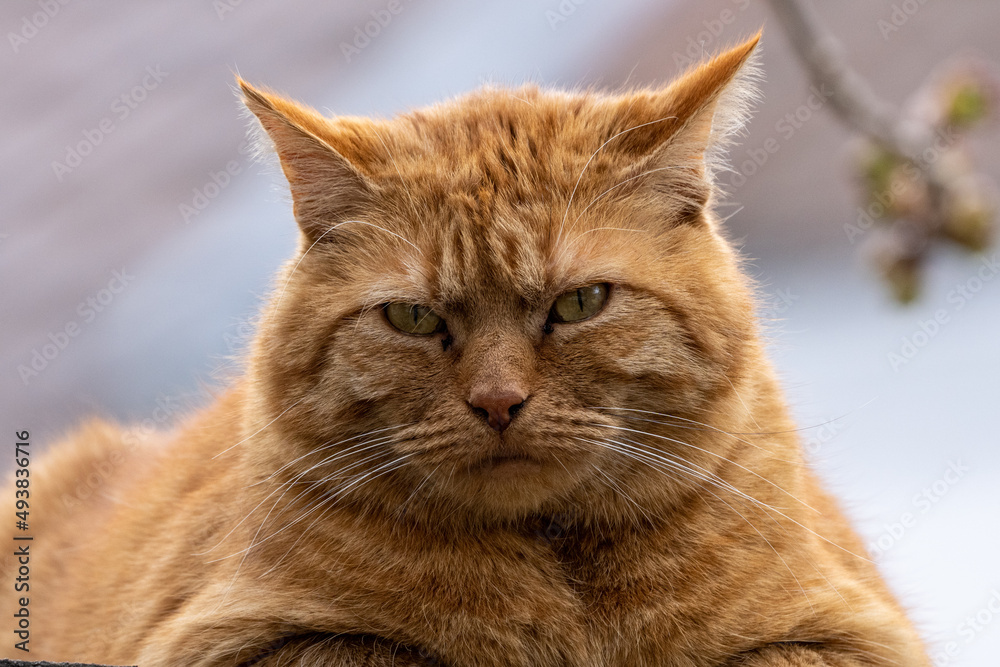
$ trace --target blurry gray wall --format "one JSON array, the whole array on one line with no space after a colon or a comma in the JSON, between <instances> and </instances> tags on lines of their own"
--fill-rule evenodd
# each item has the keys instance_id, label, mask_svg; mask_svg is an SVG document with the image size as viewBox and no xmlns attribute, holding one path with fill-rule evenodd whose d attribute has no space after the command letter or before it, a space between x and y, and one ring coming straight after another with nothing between
<instances>
[{"instance_id":1,"label":"blurry gray wall","mask_svg":"<svg viewBox=\"0 0 1000 667\"><path fill-rule=\"evenodd\" d=\"M1000 444L996 424L1000 367L1000 280L976 259L945 253L934 263L923 300L906 310L893 305L859 259L842 226L858 217L849 164L851 136L825 108L808 109L810 88L764 0L518 0L501 3L415 0L357 2L208 0L155 3L19 0L0 5L2 122L0 177L0 421L9 443L14 430L29 429L40 448L89 413L168 426L232 368L226 358L240 349L273 272L294 249L297 231L275 170L253 164L245 151L245 122L231 88L235 72L331 113L387 115L442 99L487 82L616 87L668 81L689 61L764 28L764 101L734 157L726 212L731 237L740 241L765 294L771 345L811 456L857 520L881 564L939 652L954 645L942 665L993 665L1000 650L1000 623L988 608L999 587L996 483L1000 482ZM816 3L829 26L847 45L851 61L884 97L899 104L947 57L967 50L1000 61L1000 4L993 0L929 1L845 0ZM994 126L973 136L987 173L1000 178L1000 134ZM762 165L752 161L767 141L778 147ZM906 364L890 364L889 354L912 349ZM959 308L955 289L976 288ZM792 133L781 120L799 114Z\"/></svg>"}]
</instances>

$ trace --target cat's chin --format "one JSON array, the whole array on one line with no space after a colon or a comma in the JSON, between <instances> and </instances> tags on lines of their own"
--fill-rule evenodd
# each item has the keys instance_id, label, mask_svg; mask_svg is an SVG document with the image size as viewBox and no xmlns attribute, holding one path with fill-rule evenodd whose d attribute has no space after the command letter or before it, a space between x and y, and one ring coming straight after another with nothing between
<instances>
[{"instance_id":1,"label":"cat's chin","mask_svg":"<svg viewBox=\"0 0 1000 667\"><path fill-rule=\"evenodd\" d=\"M537 512L559 497L564 497L579 484L581 475L572 464L562 465L557 461L542 455L528 455L520 453L503 452L485 456L460 467L446 482L447 491L464 506L484 515L502 519L513 519Z\"/></svg>"},{"instance_id":2,"label":"cat's chin","mask_svg":"<svg viewBox=\"0 0 1000 667\"><path fill-rule=\"evenodd\" d=\"M472 467L471 473L493 477L499 479L512 479L536 476L543 472L544 463L532 457L519 455L501 455L485 458Z\"/></svg>"}]
</instances>

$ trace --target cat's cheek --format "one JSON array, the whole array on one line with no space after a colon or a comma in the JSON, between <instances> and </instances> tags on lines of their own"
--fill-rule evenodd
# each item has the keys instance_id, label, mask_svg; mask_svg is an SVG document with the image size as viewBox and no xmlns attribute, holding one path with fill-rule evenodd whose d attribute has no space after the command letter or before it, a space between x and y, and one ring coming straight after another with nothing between
<instances>
[{"instance_id":1,"label":"cat's cheek","mask_svg":"<svg viewBox=\"0 0 1000 667\"><path fill-rule=\"evenodd\" d=\"M547 375L578 385L591 385L599 389L608 382L621 382L645 373L659 365L663 359L661 343L662 331L659 335L647 326L633 326L622 318L609 318L605 321L575 325L562 325L553 334L539 355Z\"/></svg>"},{"instance_id":2,"label":"cat's cheek","mask_svg":"<svg viewBox=\"0 0 1000 667\"><path fill-rule=\"evenodd\" d=\"M395 420L419 419L442 401L441 388L448 386L452 379L448 364L443 360L440 343L432 339L425 340L391 331L362 334L356 334L351 327L345 327L330 347L325 371L329 385L339 387L344 395L356 401L364 401L380 408Z\"/></svg>"}]
</instances>

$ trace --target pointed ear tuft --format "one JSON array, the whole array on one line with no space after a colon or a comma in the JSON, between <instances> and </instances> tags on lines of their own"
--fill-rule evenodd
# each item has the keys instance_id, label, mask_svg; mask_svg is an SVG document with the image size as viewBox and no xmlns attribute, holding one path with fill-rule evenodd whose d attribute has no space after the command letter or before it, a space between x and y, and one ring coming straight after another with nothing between
<instances>
[{"instance_id":1,"label":"pointed ear tuft","mask_svg":"<svg viewBox=\"0 0 1000 667\"><path fill-rule=\"evenodd\" d=\"M627 139L628 151L636 160L629 170L634 178L640 178L657 193L668 195L672 201L671 216L677 220L701 219L715 189L714 174L724 166L724 151L749 118L751 106L758 96L756 83L760 76L756 61L760 32L746 42L690 69L666 88L629 101L627 122L639 128Z\"/></svg>"},{"instance_id":2,"label":"pointed ear tuft","mask_svg":"<svg viewBox=\"0 0 1000 667\"><path fill-rule=\"evenodd\" d=\"M257 119L263 132L261 141L272 145L279 158L283 172L289 184L296 218L304 234L314 242L325 237L333 225L362 216L372 201L377 187L329 144L329 138L335 136L333 124L315 111L268 91L256 88L238 77L237 82L242 93L244 104Z\"/></svg>"},{"instance_id":3,"label":"pointed ear tuft","mask_svg":"<svg viewBox=\"0 0 1000 667\"><path fill-rule=\"evenodd\" d=\"M685 140L704 145L704 157L709 178L722 157L721 153L744 127L750 116L752 107L759 97L758 83L762 76L758 62L760 31L751 39L699 66L680 80L678 95L685 100L685 105L691 112L685 127Z\"/></svg>"}]
</instances>

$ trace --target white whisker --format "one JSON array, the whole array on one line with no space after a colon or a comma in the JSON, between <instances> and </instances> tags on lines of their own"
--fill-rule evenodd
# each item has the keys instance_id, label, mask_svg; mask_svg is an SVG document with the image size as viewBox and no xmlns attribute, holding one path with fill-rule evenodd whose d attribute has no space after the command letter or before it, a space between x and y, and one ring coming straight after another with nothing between
<instances>
[{"instance_id":1,"label":"white whisker","mask_svg":"<svg viewBox=\"0 0 1000 667\"><path fill-rule=\"evenodd\" d=\"M610 488L626 500L640 512L646 519L649 524L655 523L646 511L630 496L606 473L597 466L592 464L593 469L605 479Z\"/></svg>"},{"instance_id":2,"label":"white whisker","mask_svg":"<svg viewBox=\"0 0 1000 667\"><path fill-rule=\"evenodd\" d=\"M598 147L589 158L582 169L571 193L557 236L557 240L561 239L564 226L576 192L585 172L598 153L603 149L612 141L620 136L637 129L668 120L676 119L676 116L668 116L632 127L617 133L608 139Z\"/></svg>"},{"instance_id":3,"label":"white whisker","mask_svg":"<svg viewBox=\"0 0 1000 667\"><path fill-rule=\"evenodd\" d=\"M689 469L672 465L668 460L661 461L652 460L642 454L616 448L607 442L601 442L585 440L594 444L605 447L624 454L655 469L662 471L662 466L667 465L669 469L673 469L701 479L705 482L725 490L734 491L741 497L751 501L753 505L761 508L764 512L768 512L768 506L739 491L727 483L721 485L711 479L700 477ZM717 494L702 486L701 490L705 491L728 507L754 530L775 554L786 568L812 608L811 600L797 577L788 564L771 542L746 516Z\"/></svg>"},{"instance_id":4,"label":"white whisker","mask_svg":"<svg viewBox=\"0 0 1000 667\"><path fill-rule=\"evenodd\" d=\"M718 458L745 471L777 489L805 507L818 513L814 508L785 490L782 487L752 470L715 452L702 448L696 446L689 443L666 436L621 426L602 424L597 424L603 427L626 431L665 440L677 444L682 445L701 452Z\"/></svg>"},{"instance_id":5,"label":"white whisker","mask_svg":"<svg viewBox=\"0 0 1000 667\"><path fill-rule=\"evenodd\" d=\"M260 542L268 541L288 528L301 522L310 515L322 508L322 512L304 529L286 551L269 569L262 573L259 577L264 577L278 567L299 542L319 520L326 516L327 512L353 488L357 488L365 479L369 482L373 479L397 470L407 464L407 459L412 455L402 455L362 475L358 476L348 484L339 486L332 491L329 497L318 503L299 517Z\"/></svg>"},{"instance_id":6,"label":"white whisker","mask_svg":"<svg viewBox=\"0 0 1000 667\"><path fill-rule=\"evenodd\" d=\"M263 431L270 426L290 410L300 403L306 397L303 397L296 401L264 426L259 429L249 436L246 437L224 450L214 455L211 459L214 459L226 453L262 432Z\"/></svg>"},{"instance_id":7,"label":"white whisker","mask_svg":"<svg viewBox=\"0 0 1000 667\"><path fill-rule=\"evenodd\" d=\"M815 512L820 513L800 499L789 493L776 484L747 468L718 454L697 447L688 443L663 436L618 426L597 423L596 425L645 435L681 444L717 457L746 471L777 489L805 507ZM768 510L775 513L829 544L846 553L867 562L872 562L866 557L855 553L811 529L773 506L768 505Z\"/></svg>"},{"instance_id":8,"label":"white whisker","mask_svg":"<svg viewBox=\"0 0 1000 667\"><path fill-rule=\"evenodd\" d=\"M647 170L641 173L623 180L603 192L592 200L576 217L573 222L574 225L594 204L614 190L632 181L642 177L659 171L681 169L679 166L670 166L666 167L660 167L655 169ZM623 231L641 231L639 230L620 230ZM581 234L575 238L578 238L584 234ZM588 230L592 232L597 230Z\"/></svg>"}]
</instances>

